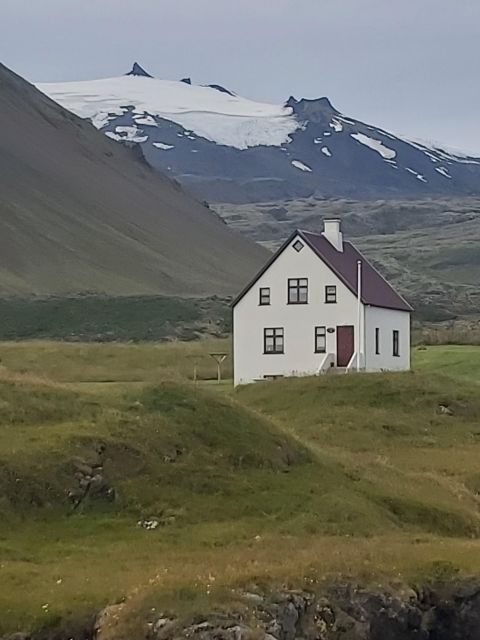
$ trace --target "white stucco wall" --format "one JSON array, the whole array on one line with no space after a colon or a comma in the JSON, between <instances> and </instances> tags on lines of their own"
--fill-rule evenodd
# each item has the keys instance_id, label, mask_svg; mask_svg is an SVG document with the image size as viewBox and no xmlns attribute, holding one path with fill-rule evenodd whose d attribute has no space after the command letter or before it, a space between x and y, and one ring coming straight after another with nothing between
<instances>
[{"instance_id":1,"label":"white stucco wall","mask_svg":"<svg viewBox=\"0 0 480 640\"><path fill-rule=\"evenodd\" d=\"M402 311L366 306L365 311L365 341L366 369L370 371L393 370L410 370L410 313ZM393 330L399 330L399 356L393 356ZM375 328L379 328L379 355L375 354Z\"/></svg>"},{"instance_id":2,"label":"white stucco wall","mask_svg":"<svg viewBox=\"0 0 480 640\"><path fill-rule=\"evenodd\" d=\"M339 325L353 325L355 329L355 346L357 342L357 298L318 257L306 244L301 252L293 250L294 238L290 244L234 308L233 318L234 328L233 348L234 354L234 384L243 384L262 378L266 375L311 375L317 372L325 354L315 354L314 326L335 327ZM309 302L305 305L287 305L287 282L288 278L309 278ZM263 354L263 329L272 327L284 327L285 354ZM325 285L337 285L337 304L324 304ZM269 287L271 291L271 305L259 307L259 291L260 287ZM336 333L327 333L327 353L336 353Z\"/></svg>"}]
</instances>

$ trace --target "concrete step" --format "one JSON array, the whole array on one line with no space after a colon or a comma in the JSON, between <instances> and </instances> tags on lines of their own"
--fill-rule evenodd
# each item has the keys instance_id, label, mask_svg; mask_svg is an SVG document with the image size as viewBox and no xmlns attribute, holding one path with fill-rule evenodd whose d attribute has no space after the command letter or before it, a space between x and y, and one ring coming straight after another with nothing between
<instances>
[{"instance_id":1,"label":"concrete step","mask_svg":"<svg viewBox=\"0 0 480 640\"><path fill-rule=\"evenodd\" d=\"M335 375L346 374L347 370L347 368L345 367L330 367L327 371L327 375Z\"/></svg>"}]
</instances>

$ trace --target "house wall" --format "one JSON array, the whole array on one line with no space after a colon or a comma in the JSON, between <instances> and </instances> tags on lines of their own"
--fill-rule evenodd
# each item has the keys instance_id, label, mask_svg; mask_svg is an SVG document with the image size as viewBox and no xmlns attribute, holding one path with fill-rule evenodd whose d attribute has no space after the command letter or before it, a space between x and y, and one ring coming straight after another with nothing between
<instances>
[{"instance_id":1,"label":"house wall","mask_svg":"<svg viewBox=\"0 0 480 640\"><path fill-rule=\"evenodd\" d=\"M326 354L315 354L314 331L315 326L335 327L339 325L353 325L355 329L355 346L357 342L357 298L306 244L299 253L292 246L299 237L295 237L270 267L236 305L233 312L234 334L233 342L234 356L234 384L243 384L262 378L266 375L311 375L316 373ZM309 303L304 305L287 305L287 278L305 278L309 278ZM263 329L284 327L285 354L263 354ZM259 291L260 287L271 287L271 305L259 307ZM324 303L326 285L337 285L337 304ZM327 333L327 353L336 353L336 333Z\"/></svg>"},{"instance_id":2,"label":"house wall","mask_svg":"<svg viewBox=\"0 0 480 640\"><path fill-rule=\"evenodd\" d=\"M394 370L410 370L410 313L402 311L366 306L365 311L365 362L367 371ZM393 356L393 330L399 330L399 356ZM379 328L379 355L375 353L375 328Z\"/></svg>"}]
</instances>

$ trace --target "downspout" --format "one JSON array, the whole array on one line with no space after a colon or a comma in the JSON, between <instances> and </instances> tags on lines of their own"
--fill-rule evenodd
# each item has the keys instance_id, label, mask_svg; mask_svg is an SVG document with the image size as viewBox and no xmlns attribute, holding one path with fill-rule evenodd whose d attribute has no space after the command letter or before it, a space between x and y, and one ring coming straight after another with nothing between
<instances>
[{"instance_id":1,"label":"downspout","mask_svg":"<svg viewBox=\"0 0 480 640\"><path fill-rule=\"evenodd\" d=\"M357 368L357 372L359 372L361 367L359 366L361 365L360 361L362 349L362 304L361 300L362 294L362 263L360 259L357 262Z\"/></svg>"}]
</instances>

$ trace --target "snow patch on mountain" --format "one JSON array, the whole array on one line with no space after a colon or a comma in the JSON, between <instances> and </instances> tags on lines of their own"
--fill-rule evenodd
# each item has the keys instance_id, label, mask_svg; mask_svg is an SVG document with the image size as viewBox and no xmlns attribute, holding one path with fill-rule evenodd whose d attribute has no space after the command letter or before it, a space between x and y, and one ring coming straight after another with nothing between
<instances>
[{"instance_id":1,"label":"snow patch on mountain","mask_svg":"<svg viewBox=\"0 0 480 640\"><path fill-rule=\"evenodd\" d=\"M323 154L327 156L328 157L332 157L332 154L330 150L327 146L323 146L321 150Z\"/></svg>"},{"instance_id":2,"label":"snow patch on mountain","mask_svg":"<svg viewBox=\"0 0 480 640\"><path fill-rule=\"evenodd\" d=\"M407 142L414 147L424 152L427 156L431 158L432 162L438 162L439 160L443 160L449 164L456 163L465 164L480 165L480 161L478 157L474 157L463 152L457 149L450 149L443 146L439 147L439 143L431 141L426 141L418 139L408 139Z\"/></svg>"},{"instance_id":3,"label":"snow patch on mountain","mask_svg":"<svg viewBox=\"0 0 480 640\"><path fill-rule=\"evenodd\" d=\"M299 126L290 107L261 103L222 92L214 88L190 85L182 82L166 81L148 77L132 75L91 81L39 84L38 88L65 107L83 118L90 118L97 128L103 128L111 119L112 115L123 115L133 106L134 113L144 117L153 116L164 118L174 122L202 137L219 144L241 149L257 146L281 146Z\"/></svg>"},{"instance_id":4,"label":"snow patch on mountain","mask_svg":"<svg viewBox=\"0 0 480 640\"><path fill-rule=\"evenodd\" d=\"M436 167L435 170L440 174L445 177L449 179L452 179L452 176L449 174L448 169L442 166L440 167Z\"/></svg>"},{"instance_id":5,"label":"snow patch on mountain","mask_svg":"<svg viewBox=\"0 0 480 640\"><path fill-rule=\"evenodd\" d=\"M112 139L117 141L121 141L123 138L122 136L111 131L106 131L105 134L108 137Z\"/></svg>"},{"instance_id":6,"label":"snow patch on mountain","mask_svg":"<svg viewBox=\"0 0 480 640\"><path fill-rule=\"evenodd\" d=\"M141 125L148 126L158 127L158 126L155 120L152 116L143 114L144 115L134 115L133 119L137 123Z\"/></svg>"},{"instance_id":7,"label":"snow patch on mountain","mask_svg":"<svg viewBox=\"0 0 480 640\"><path fill-rule=\"evenodd\" d=\"M154 142L152 143L154 147L164 150L170 150L176 147L173 146L175 145L169 145L162 142Z\"/></svg>"},{"instance_id":8,"label":"snow patch on mountain","mask_svg":"<svg viewBox=\"0 0 480 640\"><path fill-rule=\"evenodd\" d=\"M335 118L333 118L331 122L329 124L330 127L336 131L334 132L342 132L343 130L343 126L339 119Z\"/></svg>"},{"instance_id":9,"label":"snow patch on mountain","mask_svg":"<svg viewBox=\"0 0 480 640\"><path fill-rule=\"evenodd\" d=\"M138 135L144 131L136 126L116 126L114 131L118 134L126 134L120 138L123 140L130 142L142 143L148 141L148 136Z\"/></svg>"},{"instance_id":10,"label":"snow patch on mountain","mask_svg":"<svg viewBox=\"0 0 480 640\"><path fill-rule=\"evenodd\" d=\"M427 181L423 175L412 169L408 167L405 167L406 171L410 173L416 177L419 180L425 183L427 183Z\"/></svg>"},{"instance_id":11,"label":"snow patch on mountain","mask_svg":"<svg viewBox=\"0 0 480 640\"><path fill-rule=\"evenodd\" d=\"M297 160L293 160L291 163L294 167L302 171L307 172L312 172L312 168L302 162Z\"/></svg>"},{"instance_id":12,"label":"snow patch on mountain","mask_svg":"<svg viewBox=\"0 0 480 640\"><path fill-rule=\"evenodd\" d=\"M384 159L393 159L397 155L395 151L385 146L381 140L375 139L361 133L351 134L351 137L356 140L360 143L366 146L380 154Z\"/></svg>"}]
</instances>

